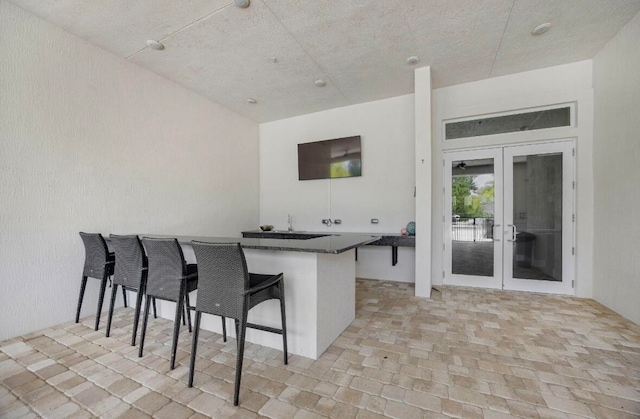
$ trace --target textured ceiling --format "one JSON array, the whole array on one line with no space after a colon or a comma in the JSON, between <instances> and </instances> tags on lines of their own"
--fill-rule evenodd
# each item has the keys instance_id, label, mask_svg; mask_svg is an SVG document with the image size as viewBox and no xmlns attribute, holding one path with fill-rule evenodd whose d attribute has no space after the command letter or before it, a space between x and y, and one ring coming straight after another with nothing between
<instances>
[{"instance_id":1,"label":"textured ceiling","mask_svg":"<svg viewBox=\"0 0 640 419\"><path fill-rule=\"evenodd\" d=\"M640 0L252 0L249 9L238 8L229 0L10 0L15 4L90 42L182 85L257 122L264 122L357 103L413 93L413 70L417 67L431 65L434 88L441 87L592 58L640 9ZM534 38L529 32L542 22L553 22L553 28L546 34ZM166 46L162 52L146 48L147 39L157 39ZM416 66L407 65L405 58L416 54L422 59ZM322 88L313 86L318 78L328 83ZM256 98L257 104L247 104L247 98Z\"/></svg>"}]
</instances>

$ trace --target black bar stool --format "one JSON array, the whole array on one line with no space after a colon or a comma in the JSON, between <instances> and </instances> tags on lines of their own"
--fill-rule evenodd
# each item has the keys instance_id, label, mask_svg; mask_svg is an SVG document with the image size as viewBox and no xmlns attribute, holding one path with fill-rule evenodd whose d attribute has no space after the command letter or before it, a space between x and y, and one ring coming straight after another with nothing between
<instances>
[{"instance_id":1,"label":"black bar stool","mask_svg":"<svg viewBox=\"0 0 640 419\"><path fill-rule=\"evenodd\" d=\"M238 401L246 331L247 327L279 334L283 337L284 364L288 364L284 286L283 274L271 275L252 274L248 272L244 253L239 243L227 243L219 244L199 242L192 242L198 265L200 281L196 305L195 328L193 338L188 386L192 388L200 323L202 313L217 315L224 318L229 317L235 320L237 343L238 348L237 353L234 395L234 405L238 406ZM258 325L247 322L248 311L260 303L272 299L278 299L280 303L282 325L281 329Z\"/></svg>"},{"instance_id":2,"label":"black bar stool","mask_svg":"<svg viewBox=\"0 0 640 419\"><path fill-rule=\"evenodd\" d=\"M191 319L188 313L189 303L189 293L198 288L198 277L197 264L186 264L181 247L175 238L166 239L162 238L142 238L142 242L146 251L148 262L148 275L145 293L147 298L145 304L145 310L142 327L139 351L139 357L142 357L151 298L175 302L176 306L170 367L174 369L180 323L181 319L187 318L189 331L191 331ZM183 309L185 313L183 317Z\"/></svg>"},{"instance_id":3,"label":"black bar stool","mask_svg":"<svg viewBox=\"0 0 640 419\"><path fill-rule=\"evenodd\" d=\"M109 252L105 241L101 234L97 233L89 233L79 232L83 242L85 250L85 260L81 285L78 301L75 322L79 323L80 314L88 277L99 279L101 281L100 290L96 315L95 330L98 330L107 281L114 271L115 255Z\"/></svg>"},{"instance_id":4,"label":"black bar stool","mask_svg":"<svg viewBox=\"0 0 640 419\"><path fill-rule=\"evenodd\" d=\"M145 292L147 279L148 265L147 259L141 241L137 235L112 235L109 236L110 244L114 251L116 256L116 260L108 319L106 334L108 338L110 334L113 312L118 286L122 287L124 293L128 290L137 292L137 297L133 327L131 345L135 346L138 325L142 302L142 298ZM154 317L156 317L156 311L155 300L153 300Z\"/></svg>"}]
</instances>

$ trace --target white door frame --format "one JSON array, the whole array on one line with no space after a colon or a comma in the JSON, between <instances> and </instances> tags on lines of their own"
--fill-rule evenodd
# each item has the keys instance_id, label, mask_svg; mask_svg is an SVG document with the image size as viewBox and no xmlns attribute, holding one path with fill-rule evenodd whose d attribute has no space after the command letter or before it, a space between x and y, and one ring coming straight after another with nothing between
<instances>
[{"instance_id":1,"label":"white door frame","mask_svg":"<svg viewBox=\"0 0 640 419\"><path fill-rule=\"evenodd\" d=\"M505 289L522 291L574 295L575 258L574 254L574 197L573 182L575 178L574 171L574 140L537 144L504 146L504 206L504 222L505 228L503 285ZM513 213L513 159L517 156L555 154L562 152L562 282L513 278L513 254L514 246L506 239L510 239L511 231L505 227L514 224Z\"/></svg>"},{"instance_id":2,"label":"white door frame","mask_svg":"<svg viewBox=\"0 0 640 419\"><path fill-rule=\"evenodd\" d=\"M502 145L494 147L448 151L443 151L444 188L444 207L443 284L448 285L488 288L571 295L575 294L575 247L574 243L575 231L575 190L575 139L525 144ZM532 154L548 154L563 152L563 191L562 282L512 278L513 248L510 241L511 230L506 226L513 223L513 157ZM495 186L494 237L494 277L452 274L452 219L451 215L452 203L452 161L484 159L493 157L494 163Z\"/></svg>"},{"instance_id":3,"label":"white door frame","mask_svg":"<svg viewBox=\"0 0 640 419\"><path fill-rule=\"evenodd\" d=\"M502 289L503 252L500 240L494 242L493 260L494 268L494 277L452 274L452 219L451 215L452 203L452 161L468 161L480 159L494 159L494 187L496 191L503 189L502 178L502 148L487 148L471 150L444 152L444 159L444 196L445 213L444 220L444 273L443 284L450 285ZM496 193L494 207L494 220L502 220L503 203L501 194ZM494 229L494 237L500 238L503 232L497 224Z\"/></svg>"}]
</instances>

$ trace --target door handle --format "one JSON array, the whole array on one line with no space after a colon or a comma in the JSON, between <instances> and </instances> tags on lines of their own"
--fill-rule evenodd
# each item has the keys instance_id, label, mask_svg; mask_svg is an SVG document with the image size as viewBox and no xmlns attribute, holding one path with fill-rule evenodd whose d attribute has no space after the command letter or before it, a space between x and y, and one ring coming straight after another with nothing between
<instances>
[{"instance_id":1,"label":"door handle","mask_svg":"<svg viewBox=\"0 0 640 419\"><path fill-rule=\"evenodd\" d=\"M500 241L500 239L496 238L495 230L494 232L493 229L497 228L495 227L500 227L501 225L497 224L499 225L492 225L493 240L496 241Z\"/></svg>"},{"instance_id":2,"label":"door handle","mask_svg":"<svg viewBox=\"0 0 640 419\"><path fill-rule=\"evenodd\" d=\"M506 226L511 227L511 231L512 235L511 239L507 239L507 241L511 242L515 242L517 240L517 236L518 232L516 226L512 224L509 224ZM507 231L505 231L505 234L507 234Z\"/></svg>"}]
</instances>

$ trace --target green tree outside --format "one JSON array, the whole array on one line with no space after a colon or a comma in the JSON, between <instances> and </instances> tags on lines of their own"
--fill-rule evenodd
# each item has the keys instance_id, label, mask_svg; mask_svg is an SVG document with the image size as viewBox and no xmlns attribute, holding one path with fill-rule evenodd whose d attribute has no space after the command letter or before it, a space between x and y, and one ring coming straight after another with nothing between
<instances>
[{"instance_id":1,"label":"green tree outside","mask_svg":"<svg viewBox=\"0 0 640 419\"><path fill-rule=\"evenodd\" d=\"M453 213L463 218L488 217L493 216L493 213L484 213L483 208L489 204L493 204L495 195L494 182L492 181L486 186L479 188L474 182L475 176L454 176L452 184L452 209Z\"/></svg>"}]
</instances>

